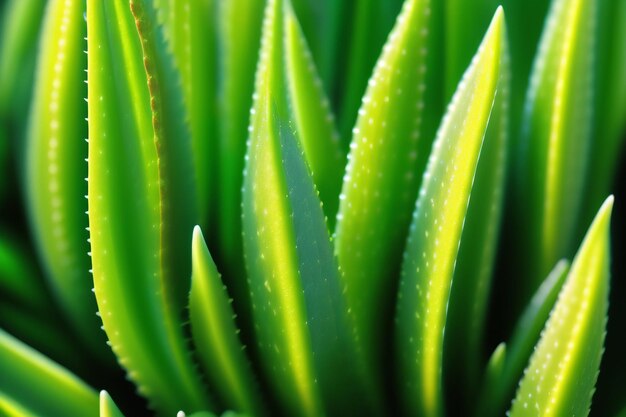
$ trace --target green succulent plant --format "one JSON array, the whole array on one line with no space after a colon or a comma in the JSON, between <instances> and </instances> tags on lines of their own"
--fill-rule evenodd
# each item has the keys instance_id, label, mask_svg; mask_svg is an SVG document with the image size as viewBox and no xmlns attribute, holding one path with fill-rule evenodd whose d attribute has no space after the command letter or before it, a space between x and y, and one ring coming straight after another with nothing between
<instances>
[{"instance_id":1,"label":"green succulent plant","mask_svg":"<svg viewBox=\"0 0 626 417\"><path fill-rule=\"evenodd\" d=\"M543 1L397 0L10 0L0 3L0 169L0 416L215 416L456 416L585 416L592 413L620 415L622 382L608 377L625 370L611 350L619 351L620 337L606 343L611 270L620 275L620 260L611 266L611 221L614 184L626 122L626 0L561 0ZM611 367L598 395L594 396L599 372ZM612 237L619 251L623 234ZM600 364L606 345L609 362Z\"/></svg>"}]
</instances>

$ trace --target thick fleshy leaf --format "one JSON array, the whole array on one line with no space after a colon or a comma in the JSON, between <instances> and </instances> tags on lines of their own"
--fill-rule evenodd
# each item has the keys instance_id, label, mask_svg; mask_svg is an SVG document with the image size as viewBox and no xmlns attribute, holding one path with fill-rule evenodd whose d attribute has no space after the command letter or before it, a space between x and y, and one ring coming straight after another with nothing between
<instances>
[{"instance_id":1,"label":"thick fleshy leaf","mask_svg":"<svg viewBox=\"0 0 626 417\"><path fill-rule=\"evenodd\" d=\"M207 247L199 227L196 227L193 232L192 255L192 282L189 306L192 331L194 343L197 349L197 355L205 370L206 377L212 389L217 392L227 408L247 412L256 415L263 415L263 407L256 381L244 351L244 347L238 337L239 332L234 321L234 315L227 292Z\"/></svg>"},{"instance_id":2,"label":"thick fleshy leaf","mask_svg":"<svg viewBox=\"0 0 626 417\"><path fill-rule=\"evenodd\" d=\"M331 111L306 42L302 34L297 20L292 10L288 8L285 14L284 22L285 40L285 52L287 65L286 72L288 79L289 95L299 139L321 199L325 213L332 229L337 212L342 178L345 166L346 157L341 147Z\"/></svg>"},{"instance_id":3,"label":"thick fleshy leaf","mask_svg":"<svg viewBox=\"0 0 626 417\"><path fill-rule=\"evenodd\" d=\"M360 384L354 373L353 347L347 327L347 315L343 302L338 270L320 202L297 137L292 130L292 119L289 110L283 63L283 12L289 5L279 0L271 0L266 8L261 56L258 66L243 195L245 256L249 273L255 329L262 363L268 380L288 414L310 416L356 409L354 393Z\"/></svg>"},{"instance_id":4,"label":"thick fleshy leaf","mask_svg":"<svg viewBox=\"0 0 626 417\"><path fill-rule=\"evenodd\" d=\"M501 82L507 78L502 76L506 53L505 28L503 13L501 7L496 13L480 47L458 88L437 135L416 206L404 260L398 300L397 327L398 378L402 406L407 413L428 416L439 416L443 413L442 390L442 367L444 332L447 308L457 255L470 202L472 187L482 149L490 145L482 145L488 127L493 106L501 89L505 89ZM488 139L496 140L497 136Z\"/></svg>"},{"instance_id":5,"label":"thick fleshy leaf","mask_svg":"<svg viewBox=\"0 0 626 417\"><path fill-rule=\"evenodd\" d=\"M483 391L478 403L476 416L481 416L485 417L502 415L515 389L515 385L519 380L537 342L552 309L569 271L569 263L562 259L554 268L536 292L516 326L507 349L506 357L500 373L495 377L489 378L483 382Z\"/></svg>"},{"instance_id":6,"label":"thick fleshy leaf","mask_svg":"<svg viewBox=\"0 0 626 417\"><path fill-rule=\"evenodd\" d=\"M188 352L180 318L189 288L190 267L188 258L190 251L189 237L193 227L195 206L190 148L177 78L156 21L156 12L149 3L133 1L129 4L122 0L88 0L87 5L88 44L89 148L89 221L95 291L104 326L115 354L141 392L160 413L174 413L183 407L195 410L210 408L209 401Z\"/></svg>"},{"instance_id":7,"label":"thick fleshy leaf","mask_svg":"<svg viewBox=\"0 0 626 417\"><path fill-rule=\"evenodd\" d=\"M244 320L249 318L249 296L243 259L241 195L243 180L244 160L254 85L254 74L259 55L262 19L265 0L218 1L218 50L221 57L219 75L219 137L218 188L217 229L219 241L214 245L219 252L214 255L224 275L225 282L234 298L234 305ZM213 248L212 242L208 242L209 247Z\"/></svg>"},{"instance_id":8,"label":"thick fleshy leaf","mask_svg":"<svg viewBox=\"0 0 626 417\"><path fill-rule=\"evenodd\" d=\"M596 0L553 0L535 60L528 93L519 152L520 165L517 171L517 180L520 192L516 203L519 247L517 252L524 255L518 262L525 283L519 291L528 298L559 259L571 257L578 239L577 233L588 162L592 116L593 62L595 54L594 30L596 22Z\"/></svg>"},{"instance_id":9,"label":"thick fleshy leaf","mask_svg":"<svg viewBox=\"0 0 626 417\"><path fill-rule=\"evenodd\" d=\"M88 236L87 202L84 197L87 192L87 164L85 160L87 156L87 124L85 120L87 116L87 84L76 80L84 80L87 66L86 43L85 0L51 0L48 5L42 31L41 53L37 65L36 82L30 116L26 160L26 193L31 223L41 259L47 273L48 282L67 318L73 325L77 332L93 351L103 356L106 348L104 334L100 329L95 298L92 291L93 281L89 273L90 266Z\"/></svg>"},{"instance_id":10,"label":"thick fleshy leaf","mask_svg":"<svg viewBox=\"0 0 626 417\"><path fill-rule=\"evenodd\" d=\"M336 254L342 273L351 320L358 339L358 347L370 369L372 382L381 382L383 355L391 335L388 323L392 319L397 280L406 236L420 181L439 117L440 89L439 75L433 64L437 51L436 21L439 14L439 2L407 0L374 71L361 107L352 142L341 195L336 231Z\"/></svg>"},{"instance_id":11,"label":"thick fleshy leaf","mask_svg":"<svg viewBox=\"0 0 626 417\"><path fill-rule=\"evenodd\" d=\"M2 393L0 393L0 415L7 417L39 417L36 413L26 408L26 405L20 404L8 397Z\"/></svg>"},{"instance_id":12,"label":"thick fleshy leaf","mask_svg":"<svg viewBox=\"0 0 626 417\"><path fill-rule=\"evenodd\" d=\"M35 415L56 416L62 417L74 416L78 417L97 416L98 404L97 394L82 381L60 366L1 330L0 331L0 363L2 363L2 372L0 372L0 397L6 397L6 402L0 399L0 403L13 404L12 409L23 408Z\"/></svg>"},{"instance_id":13,"label":"thick fleshy leaf","mask_svg":"<svg viewBox=\"0 0 626 417\"><path fill-rule=\"evenodd\" d=\"M606 329L610 271L610 220L614 197L609 197L600 209L574 259L568 276L532 356L522 379L510 412L510 417L529 416L584 416L588 415L602 355Z\"/></svg>"},{"instance_id":14,"label":"thick fleshy leaf","mask_svg":"<svg viewBox=\"0 0 626 417\"><path fill-rule=\"evenodd\" d=\"M458 251L450 295L446 328L444 361L446 365L446 383L448 387L456 386L460 398L449 397L447 401L462 409L468 409L477 394L483 362L482 356L487 308L489 304L494 263L499 241L509 144L510 67L508 42L504 42L501 46L498 83L488 124L484 135L483 144L471 187L471 194L465 216L460 245Z\"/></svg>"},{"instance_id":15,"label":"thick fleshy leaf","mask_svg":"<svg viewBox=\"0 0 626 417\"><path fill-rule=\"evenodd\" d=\"M123 413L119 409L113 400L110 396L106 391L101 391L99 397L99 417L124 417Z\"/></svg>"},{"instance_id":16,"label":"thick fleshy leaf","mask_svg":"<svg viewBox=\"0 0 626 417\"><path fill-rule=\"evenodd\" d=\"M210 226L210 220L214 213L219 199L215 197L215 185L218 161L217 152L217 77L217 30L216 9L215 0L160 0L163 6L161 13L168 43L175 58L177 67L181 75L182 89L186 105L191 133L194 165L196 177L196 191L199 217L205 228Z\"/></svg>"}]
</instances>

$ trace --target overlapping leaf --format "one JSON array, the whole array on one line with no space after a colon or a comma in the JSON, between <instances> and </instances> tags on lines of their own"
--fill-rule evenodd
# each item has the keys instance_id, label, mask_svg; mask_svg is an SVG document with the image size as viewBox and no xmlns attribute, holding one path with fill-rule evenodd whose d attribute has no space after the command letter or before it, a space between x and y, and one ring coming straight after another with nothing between
<instances>
[{"instance_id":1,"label":"overlapping leaf","mask_svg":"<svg viewBox=\"0 0 626 417\"><path fill-rule=\"evenodd\" d=\"M167 52L152 4L141 1L127 1L91 0L87 2L89 107L89 218L95 291L104 326L114 351L141 392L160 413L174 413L183 407L194 410L211 408L199 377L188 353L182 330L180 317L189 289L190 268L189 263L190 243L189 238L195 219L195 206L190 144L184 120L183 103L172 61Z\"/></svg>"},{"instance_id":2,"label":"overlapping leaf","mask_svg":"<svg viewBox=\"0 0 626 417\"><path fill-rule=\"evenodd\" d=\"M521 382L510 412L511 417L528 416L540 416L544 417L573 415L584 416L588 414L602 356L606 327L606 316L608 307L610 247L610 220L613 203L613 198L609 197L600 209L587 234L573 262L565 284L552 311Z\"/></svg>"},{"instance_id":3,"label":"overlapping leaf","mask_svg":"<svg viewBox=\"0 0 626 417\"><path fill-rule=\"evenodd\" d=\"M75 80L84 79L87 66L87 58L84 52L86 45L85 1L75 0L51 0L48 6L42 34L42 53L39 57L35 88L29 123L26 172L27 185L26 189L33 231L37 242L40 256L46 269L49 282L67 317L71 321L78 333L90 346L93 351L102 354L106 348L104 335L99 328L96 303L92 293L93 283L88 271L90 267L86 212L87 174L87 144L85 140L87 136L87 104L84 100L87 94L87 84Z\"/></svg>"},{"instance_id":4,"label":"overlapping leaf","mask_svg":"<svg viewBox=\"0 0 626 417\"><path fill-rule=\"evenodd\" d=\"M485 417L500 415L506 407L506 403L510 398L529 358L553 307L569 271L569 262L561 260L554 268L536 292L531 301L519 320L506 350L506 354L499 352L497 348L492 355L490 363L498 362L499 371L495 374L488 369L486 379L483 383L482 392L478 402L476 415Z\"/></svg>"},{"instance_id":5,"label":"overlapping leaf","mask_svg":"<svg viewBox=\"0 0 626 417\"><path fill-rule=\"evenodd\" d=\"M284 36L283 15L290 7L287 2L273 0L268 3L264 24L261 57L258 66L243 195L245 253L253 305L253 315L260 356L268 381L288 414L311 416L354 409L354 390L361 384L354 374L355 368L336 263L320 203L296 134L292 130L294 125L289 106L282 53Z\"/></svg>"},{"instance_id":6,"label":"overlapping leaf","mask_svg":"<svg viewBox=\"0 0 626 417\"><path fill-rule=\"evenodd\" d=\"M526 102L526 110L519 152L521 164L517 172L517 181L522 190L516 202L520 241L519 254L523 254L524 259L519 261L527 285L520 290L523 295L531 294L559 258L571 257L578 239L577 232L588 162L588 154L591 136L593 74L594 47L594 29L596 22L596 1L584 0L567 1L553 0L535 61Z\"/></svg>"},{"instance_id":7,"label":"overlapping leaf","mask_svg":"<svg viewBox=\"0 0 626 417\"><path fill-rule=\"evenodd\" d=\"M436 61L438 38L436 34L440 3L421 0L407 0L374 70L364 99L354 133L343 185L336 229L336 253L342 272L348 306L362 356L370 369L369 380L380 382L385 344L390 335L387 323L391 320L399 266L412 210L438 118L441 95L439 77L433 65Z\"/></svg>"},{"instance_id":8,"label":"overlapping leaf","mask_svg":"<svg viewBox=\"0 0 626 417\"><path fill-rule=\"evenodd\" d=\"M417 202L404 259L398 302L397 329L398 377L401 403L406 413L427 416L439 416L443 414L442 391L442 370L444 331L449 297L461 238L465 232L463 226L472 204L474 178L482 163L498 165L504 162L502 151L488 151L492 145L497 149L504 146L503 135L488 137L492 144L482 143L491 122L501 124L496 114L503 110L492 109L499 101L498 95L506 89L506 46L503 10L498 9L479 49L459 86L437 135ZM494 237L489 230L489 223L477 222L484 227L473 232L482 235L485 243L492 246ZM477 244L471 240L476 236L468 236L469 244ZM474 266L484 267L479 261ZM490 194L494 190L487 188Z\"/></svg>"}]
</instances>

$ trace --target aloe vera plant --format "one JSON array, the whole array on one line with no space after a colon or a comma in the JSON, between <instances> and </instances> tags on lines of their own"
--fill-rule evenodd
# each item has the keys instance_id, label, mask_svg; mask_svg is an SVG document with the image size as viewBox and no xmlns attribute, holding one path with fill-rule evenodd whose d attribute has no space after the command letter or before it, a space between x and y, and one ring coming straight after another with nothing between
<instances>
[{"instance_id":1,"label":"aloe vera plant","mask_svg":"<svg viewBox=\"0 0 626 417\"><path fill-rule=\"evenodd\" d=\"M539 2L446 0L363 1L263 0L0 0L0 170L0 416L340 416L344 415L469 416L557 416L620 415L625 406L615 374L625 370L613 352L623 337L606 331L616 316L609 299L626 296L618 285L610 295L611 276L624 275L618 252L626 235L610 223L623 224L617 173L626 123L626 80L623 37L626 7L623 0L552 0L548 8Z\"/></svg>"}]
</instances>

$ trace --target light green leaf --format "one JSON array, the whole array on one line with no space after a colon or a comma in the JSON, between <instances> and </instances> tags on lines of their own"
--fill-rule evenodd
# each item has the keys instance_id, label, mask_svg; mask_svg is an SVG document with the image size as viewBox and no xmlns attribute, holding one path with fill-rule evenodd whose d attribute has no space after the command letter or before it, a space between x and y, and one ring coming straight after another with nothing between
<instances>
[{"instance_id":1,"label":"light green leaf","mask_svg":"<svg viewBox=\"0 0 626 417\"><path fill-rule=\"evenodd\" d=\"M529 358L553 307L569 271L569 261L560 260L536 292L517 323L510 341L503 368L497 378L489 378L484 382L483 391L478 403L476 415L484 417L502 415L506 407L506 403L510 398Z\"/></svg>"},{"instance_id":2,"label":"light green leaf","mask_svg":"<svg viewBox=\"0 0 626 417\"><path fill-rule=\"evenodd\" d=\"M475 175L494 103L506 77L502 75L506 59L506 46L504 16L501 8L499 8L471 65L466 72L454 97L437 135L416 206L402 271L397 312L397 327L398 379L402 406L406 413L427 416L439 416L443 413L442 390L442 369L444 330L446 323L446 311L460 243Z\"/></svg>"},{"instance_id":3,"label":"light green leaf","mask_svg":"<svg viewBox=\"0 0 626 417\"><path fill-rule=\"evenodd\" d=\"M433 65L438 39L435 33L439 3L425 0L407 0L372 75L355 128L343 185L337 222L335 251L342 273L347 302L363 361L369 369L369 379L374 383L381 383L384 346L390 336L388 323L393 315L393 304L403 248L422 173L424 169L439 115L440 92L437 71Z\"/></svg>"},{"instance_id":4,"label":"light green leaf","mask_svg":"<svg viewBox=\"0 0 626 417\"><path fill-rule=\"evenodd\" d=\"M271 0L266 10L261 57L258 67L243 195L245 253L249 276L255 327L262 362L268 381L288 414L310 416L357 409L362 406L354 401L361 383L355 376L355 361L339 279L339 275L320 202L297 137L292 130L292 117L289 110L283 63L283 12L289 5L279 0Z\"/></svg>"},{"instance_id":5,"label":"light green leaf","mask_svg":"<svg viewBox=\"0 0 626 417\"><path fill-rule=\"evenodd\" d=\"M499 69L499 78L495 97L484 136L478 164L471 184L471 194L464 219L464 223L449 297L444 346L444 360L447 369L445 377L447 386L456 386L460 398L448 398L448 401L454 401L466 408L470 408L477 394L483 362L483 343L485 332L486 314L490 299L492 277L499 240L507 166L509 143L510 69L508 41L501 45ZM508 36L502 35L505 42Z\"/></svg>"},{"instance_id":6,"label":"light green leaf","mask_svg":"<svg viewBox=\"0 0 626 417\"><path fill-rule=\"evenodd\" d=\"M15 405L8 408L25 408L35 415L67 417L74 416L79 417L97 416L98 400L96 393L82 381L60 366L1 330L0 331L0 363L2 363L2 372L0 372L0 397L6 398L2 403Z\"/></svg>"},{"instance_id":7,"label":"light green leaf","mask_svg":"<svg viewBox=\"0 0 626 417\"><path fill-rule=\"evenodd\" d=\"M124 417L123 413L119 409L113 400L107 392L103 390L100 393L99 400L100 398L99 409L99 417Z\"/></svg>"},{"instance_id":8,"label":"light green leaf","mask_svg":"<svg viewBox=\"0 0 626 417\"><path fill-rule=\"evenodd\" d=\"M524 278L520 291L523 296L530 296L558 259L571 256L575 250L579 220L588 162L592 116L593 63L595 51L596 0L553 0L533 67L527 99L518 159L521 164L516 174L520 192L516 204L520 246L517 252L525 256L518 261Z\"/></svg>"},{"instance_id":9,"label":"light green leaf","mask_svg":"<svg viewBox=\"0 0 626 417\"><path fill-rule=\"evenodd\" d=\"M613 205L612 195L604 203L593 222L574 259L568 276L532 356L520 384L510 413L510 417L529 416L584 416L588 414L601 360L606 330L606 316L608 307L610 248L610 218Z\"/></svg>"},{"instance_id":10,"label":"light green leaf","mask_svg":"<svg viewBox=\"0 0 626 417\"><path fill-rule=\"evenodd\" d=\"M205 370L205 374L211 387L217 392L227 408L248 412L255 415L264 415L262 402L256 381L247 358L243 351L244 347L238 337L239 332L234 321L234 315L227 292L207 247L199 227L196 227L193 232L192 255L192 283L189 302L190 316L193 337L199 359Z\"/></svg>"},{"instance_id":11,"label":"light green leaf","mask_svg":"<svg viewBox=\"0 0 626 417\"><path fill-rule=\"evenodd\" d=\"M190 127L196 180L196 190L199 218L204 226L209 228L209 221L214 214L217 204L215 185L217 172L218 119L217 108L217 35L216 5L214 0L161 0L165 7L161 10L167 39L181 76L182 88L188 115L188 122ZM210 224L211 230L216 226Z\"/></svg>"},{"instance_id":12,"label":"light green leaf","mask_svg":"<svg viewBox=\"0 0 626 417\"><path fill-rule=\"evenodd\" d=\"M87 116L87 85L83 82L87 66L86 41L85 2L80 0L51 0L48 5L42 31L42 45L37 66L36 80L30 116L26 157L26 193L31 223L39 254L46 271L49 284L65 315L80 336L92 351L108 359L104 336L96 316L97 306L92 292L93 282L89 272L90 266L86 211L87 175L87 124L84 120Z\"/></svg>"},{"instance_id":13,"label":"light green leaf","mask_svg":"<svg viewBox=\"0 0 626 417\"><path fill-rule=\"evenodd\" d=\"M163 414L172 414L183 407L195 410L212 408L199 376L191 360L182 329L181 314L188 295L190 271L190 236L195 220L195 206L191 160L190 146L177 79L160 30L156 25L156 13L152 5L144 2L117 0L89 0L87 4L89 107L89 216L95 291L104 326L114 351L131 378L156 410Z\"/></svg>"},{"instance_id":14,"label":"light green leaf","mask_svg":"<svg viewBox=\"0 0 626 417\"><path fill-rule=\"evenodd\" d=\"M287 8L284 19L286 67L286 71L291 108L293 112L299 139L312 174L314 182L319 191L325 214L332 230L337 212L342 179L346 157L341 147L328 101L325 95L305 39L302 34L297 20L291 8Z\"/></svg>"},{"instance_id":15,"label":"light green leaf","mask_svg":"<svg viewBox=\"0 0 626 417\"><path fill-rule=\"evenodd\" d=\"M38 417L36 413L26 408L26 406L18 403L14 401L0 392L0 414L4 417Z\"/></svg>"}]
</instances>

